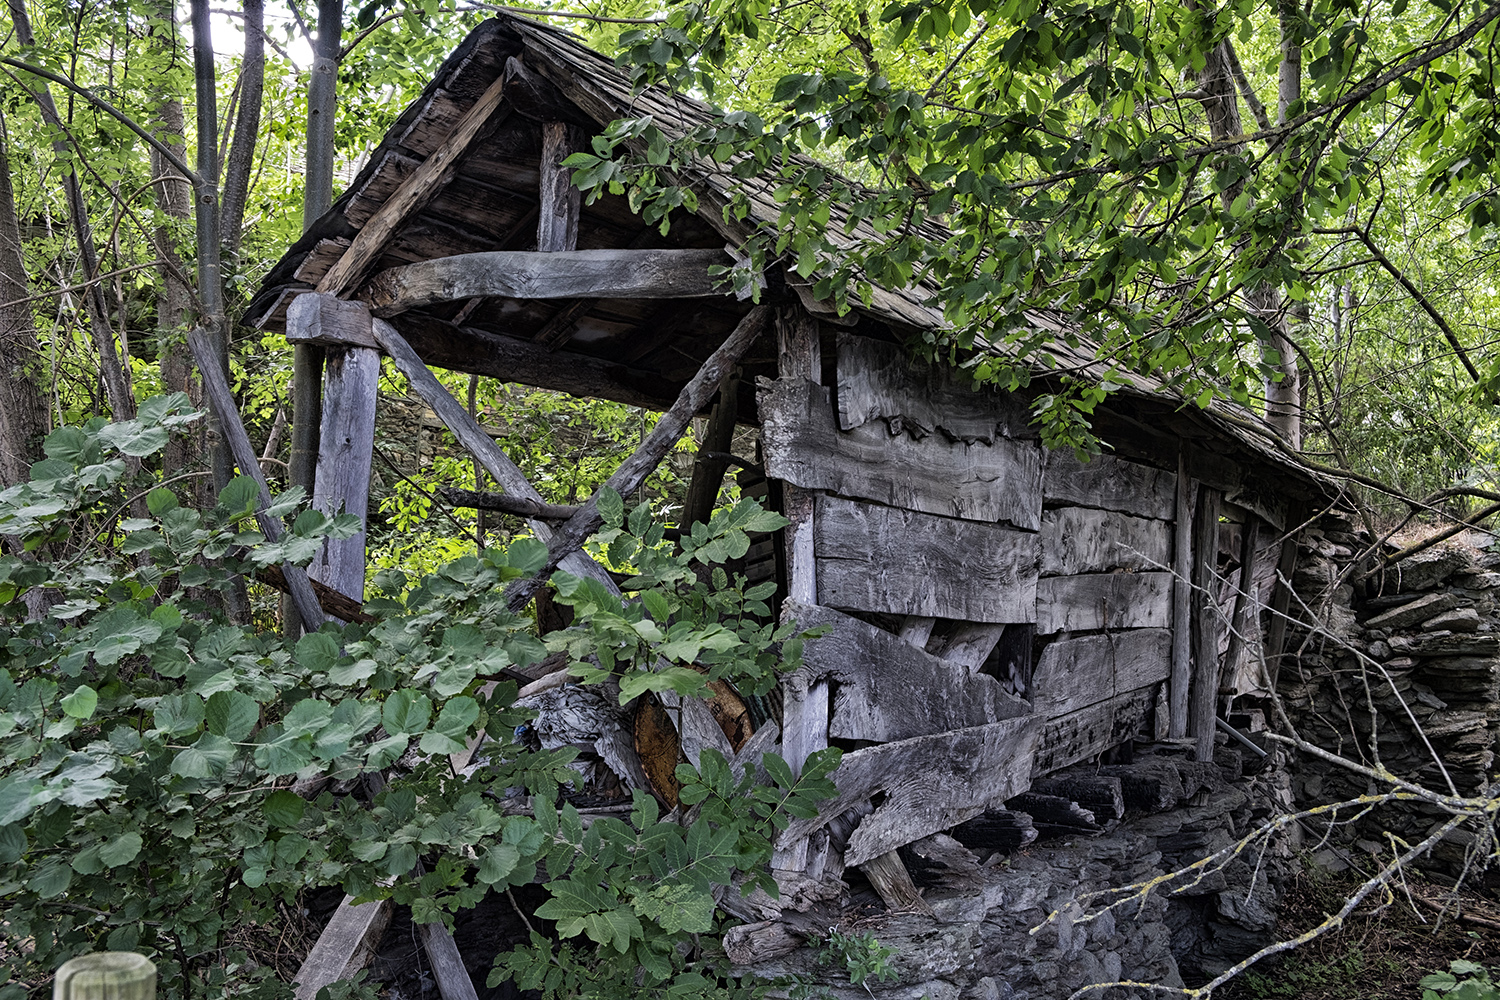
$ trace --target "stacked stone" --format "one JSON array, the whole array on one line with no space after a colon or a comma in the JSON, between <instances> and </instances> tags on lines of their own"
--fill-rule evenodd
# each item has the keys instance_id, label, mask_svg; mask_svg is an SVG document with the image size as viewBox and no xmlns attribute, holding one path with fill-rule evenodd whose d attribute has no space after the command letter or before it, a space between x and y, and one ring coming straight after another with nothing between
<instances>
[{"instance_id":1,"label":"stacked stone","mask_svg":"<svg viewBox=\"0 0 1500 1000\"><path fill-rule=\"evenodd\" d=\"M1446 543L1402 561L1358 592L1351 584L1337 582L1354 554L1369 546L1367 539L1338 523L1310 529L1301 549L1293 588L1328 628L1291 630L1278 689L1301 734L1309 741L1369 765L1379 763L1394 773L1444 793L1450 779L1461 794L1475 794L1489 782L1500 723L1500 623L1496 602L1500 560L1459 543ZM1295 764L1297 801L1302 807L1354 796L1373 790L1362 777L1304 756ZM1410 838L1424 836L1438 817L1429 808L1413 803L1384 807L1359 826L1342 832L1368 850L1380 847L1382 830Z\"/></svg>"}]
</instances>

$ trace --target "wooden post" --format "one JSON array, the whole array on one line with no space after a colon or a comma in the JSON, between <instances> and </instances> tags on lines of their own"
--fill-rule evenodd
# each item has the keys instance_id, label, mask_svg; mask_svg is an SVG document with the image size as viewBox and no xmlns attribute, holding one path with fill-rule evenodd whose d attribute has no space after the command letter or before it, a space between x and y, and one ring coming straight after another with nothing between
<instances>
[{"instance_id":1,"label":"wooden post","mask_svg":"<svg viewBox=\"0 0 1500 1000\"><path fill-rule=\"evenodd\" d=\"M712 514L728 464L723 458L708 456L712 454L722 455L731 451L738 409L739 379L732 375L720 391L719 398L712 411L694 464L682 518L683 528L698 522L707 522Z\"/></svg>"},{"instance_id":2,"label":"wooden post","mask_svg":"<svg viewBox=\"0 0 1500 1000\"><path fill-rule=\"evenodd\" d=\"M1277 683L1284 649L1291 599L1290 582L1296 569L1297 543L1295 536L1287 536L1281 544L1277 569L1278 576L1273 589L1271 604L1271 615L1266 638L1266 659L1269 676L1266 680L1274 693Z\"/></svg>"},{"instance_id":3,"label":"wooden post","mask_svg":"<svg viewBox=\"0 0 1500 1000\"><path fill-rule=\"evenodd\" d=\"M1185 455L1179 454L1174 527L1173 586L1171 668L1169 688L1169 738L1182 739L1188 735L1189 693L1191 673L1192 549L1192 531L1194 510L1196 503L1196 486L1187 475Z\"/></svg>"},{"instance_id":4,"label":"wooden post","mask_svg":"<svg viewBox=\"0 0 1500 1000\"><path fill-rule=\"evenodd\" d=\"M540 165L538 232L537 247L539 251L570 251L576 248L581 199L581 191L571 183L572 169L561 165L569 156L583 149L586 139L581 128L563 122L547 122L542 127L542 151Z\"/></svg>"},{"instance_id":5,"label":"wooden post","mask_svg":"<svg viewBox=\"0 0 1500 1000\"><path fill-rule=\"evenodd\" d=\"M53 1000L154 1000L157 974L155 965L143 955L130 952L98 952L71 959L59 968L54 979Z\"/></svg>"},{"instance_id":6,"label":"wooden post","mask_svg":"<svg viewBox=\"0 0 1500 1000\"><path fill-rule=\"evenodd\" d=\"M1245 653L1248 635L1252 629L1259 629L1258 602L1255 592L1254 576L1256 571L1257 541L1260 521L1256 515L1247 511L1241 529L1239 581L1230 618L1230 633L1220 681L1222 685L1237 673L1240 661Z\"/></svg>"},{"instance_id":7,"label":"wooden post","mask_svg":"<svg viewBox=\"0 0 1500 1000\"><path fill-rule=\"evenodd\" d=\"M1192 599L1192 634L1193 660L1188 723L1189 735L1195 738L1195 760L1212 762L1215 733L1215 703L1219 685L1219 639L1222 615L1215 594L1219 522L1222 500L1222 491L1205 486L1201 488L1193 522Z\"/></svg>"}]
</instances>

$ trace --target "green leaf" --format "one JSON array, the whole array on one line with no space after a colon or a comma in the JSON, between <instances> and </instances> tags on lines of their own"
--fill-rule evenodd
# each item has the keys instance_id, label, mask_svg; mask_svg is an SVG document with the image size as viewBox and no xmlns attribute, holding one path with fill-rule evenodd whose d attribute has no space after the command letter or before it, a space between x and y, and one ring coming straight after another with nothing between
<instances>
[{"instance_id":1,"label":"green leaf","mask_svg":"<svg viewBox=\"0 0 1500 1000\"><path fill-rule=\"evenodd\" d=\"M286 829L295 827L301 820L305 812L307 803L303 798L290 790L279 789L266 796L262 803L261 810L267 821L274 827Z\"/></svg>"},{"instance_id":2,"label":"green leaf","mask_svg":"<svg viewBox=\"0 0 1500 1000\"><path fill-rule=\"evenodd\" d=\"M140 419L106 424L99 432L100 440L131 457L146 457L163 448L169 441L168 430L159 426L146 426Z\"/></svg>"},{"instance_id":3,"label":"green leaf","mask_svg":"<svg viewBox=\"0 0 1500 1000\"><path fill-rule=\"evenodd\" d=\"M526 537L513 540L506 550L506 563L527 575L533 575L541 571L546 564L548 553L547 544L534 537Z\"/></svg>"},{"instance_id":4,"label":"green leaf","mask_svg":"<svg viewBox=\"0 0 1500 1000\"><path fill-rule=\"evenodd\" d=\"M111 868L130 863L139 855L143 845L143 839L140 833L132 831L115 837L102 846L99 852L99 858L106 865Z\"/></svg>"},{"instance_id":5,"label":"green leaf","mask_svg":"<svg viewBox=\"0 0 1500 1000\"><path fill-rule=\"evenodd\" d=\"M219 494L218 500L221 505L226 508L230 517L235 518L253 513L259 494L259 486L251 476L241 475L231 480Z\"/></svg>"},{"instance_id":6,"label":"green leaf","mask_svg":"<svg viewBox=\"0 0 1500 1000\"><path fill-rule=\"evenodd\" d=\"M81 685L61 700L60 706L66 715L79 720L86 720L91 717L96 709L98 701L98 696L94 689L86 685Z\"/></svg>"},{"instance_id":7,"label":"green leaf","mask_svg":"<svg viewBox=\"0 0 1500 1000\"><path fill-rule=\"evenodd\" d=\"M221 775L235 756L236 749L233 743L221 736L211 733L204 733L194 745L178 753L171 765L172 773L185 778L212 778Z\"/></svg>"},{"instance_id":8,"label":"green leaf","mask_svg":"<svg viewBox=\"0 0 1500 1000\"><path fill-rule=\"evenodd\" d=\"M157 487L148 492L146 499L146 505L148 510L153 516L160 517L179 506L179 502L175 494L163 487Z\"/></svg>"},{"instance_id":9,"label":"green leaf","mask_svg":"<svg viewBox=\"0 0 1500 1000\"><path fill-rule=\"evenodd\" d=\"M13 863L20 860L28 847L28 839L20 823L13 823L0 828L0 865Z\"/></svg>"},{"instance_id":10,"label":"green leaf","mask_svg":"<svg viewBox=\"0 0 1500 1000\"><path fill-rule=\"evenodd\" d=\"M600 486L596 492L597 508L606 528L620 528L623 522L625 511L623 500L613 488L606 486Z\"/></svg>"},{"instance_id":11,"label":"green leaf","mask_svg":"<svg viewBox=\"0 0 1500 1000\"><path fill-rule=\"evenodd\" d=\"M659 924L667 933L705 933L712 930L715 904L711 894L699 890L688 884L677 883L657 885L643 895L636 897L633 904L636 913Z\"/></svg>"},{"instance_id":12,"label":"green leaf","mask_svg":"<svg viewBox=\"0 0 1500 1000\"><path fill-rule=\"evenodd\" d=\"M340 653L338 641L334 636L321 632L313 632L302 636L297 642L293 655L295 660L299 665L312 672L329 672L339 660Z\"/></svg>"},{"instance_id":13,"label":"green leaf","mask_svg":"<svg viewBox=\"0 0 1500 1000\"><path fill-rule=\"evenodd\" d=\"M387 697L382 707L382 722L387 732L392 735L401 734L416 735L425 731L431 716L431 701L426 695L408 690L397 690Z\"/></svg>"},{"instance_id":14,"label":"green leaf","mask_svg":"<svg viewBox=\"0 0 1500 1000\"><path fill-rule=\"evenodd\" d=\"M153 714L153 720L155 728L173 736L194 732L204 722L205 714L204 700L196 694L189 693L165 696L159 702Z\"/></svg>"},{"instance_id":15,"label":"green leaf","mask_svg":"<svg viewBox=\"0 0 1500 1000\"><path fill-rule=\"evenodd\" d=\"M487 885L494 885L503 881L514 871L520 860L520 852L511 844L502 843L488 849L482 857L477 875L478 880Z\"/></svg>"},{"instance_id":16,"label":"green leaf","mask_svg":"<svg viewBox=\"0 0 1500 1000\"><path fill-rule=\"evenodd\" d=\"M208 732L234 742L243 742L248 739L259 720L260 708L254 699L238 691L219 691L210 696L206 703L205 724Z\"/></svg>"}]
</instances>

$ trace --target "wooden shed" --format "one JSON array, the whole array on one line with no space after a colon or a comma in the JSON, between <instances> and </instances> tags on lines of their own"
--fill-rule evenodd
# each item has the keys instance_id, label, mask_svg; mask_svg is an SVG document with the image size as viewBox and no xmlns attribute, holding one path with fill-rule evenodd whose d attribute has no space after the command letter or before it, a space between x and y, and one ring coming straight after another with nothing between
<instances>
[{"instance_id":1,"label":"wooden shed","mask_svg":"<svg viewBox=\"0 0 1500 1000\"><path fill-rule=\"evenodd\" d=\"M385 138L346 193L279 262L250 307L253 322L327 349L317 505L364 511L380 352L386 353L551 543L565 568L609 578L577 550L585 522L558 522L509 459L428 372L440 367L666 411L627 471L644 477L694 416L711 413L710 442L736 424L756 428L769 501L792 521L770 553L784 588L780 614L833 630L808 646L805 667L785 683L780 748L793 767L830 741L849 750L836 776L840 798L783 834L777 864L791 881L862 864L882 891L899 899L903 873L892 851L1025 792L1033 780L1135 740L1188 740L1201 760L1211 758L1224 694L1263 688L1262 650L1275 671L1277 567L1296 556L1290 535L1332 490L1288 457L1250 412L1218 404L1203 411L1138 378L1101 407L1094 426L1112 452L1086 463L1043 447L1028 421L1031 400L1060 369L1087 376L1096 366L1059 336L1037 364L1033 391L974 389L962 372L920 361L902 344L943 324L920 290L875 290L873 300L840 317L781 263L766 272L760 306L728 293L707 274L780 212L769 191L749 186L750 217L725 220L733 180L711 163L688 179L700 194L697 214L679 212L665 237L613 195L584 206L560 162L615 119L649 114L666 131L689 129L711 116L704 104L656 89L636 93L612 61L557 30L502 16L475 28ZM363 539L330 545L313 576L359 601L363 594ZM716 449L695 466L712 497L727 465ZM1036 315L1031 323L1060 335L1058 318Z\"/></svg>"}]
</instances>

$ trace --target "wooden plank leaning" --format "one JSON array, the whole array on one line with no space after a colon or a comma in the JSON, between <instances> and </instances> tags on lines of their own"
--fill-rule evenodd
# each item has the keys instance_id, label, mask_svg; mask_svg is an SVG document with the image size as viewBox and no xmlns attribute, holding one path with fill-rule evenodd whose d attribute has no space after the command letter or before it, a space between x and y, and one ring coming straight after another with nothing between
<instances>
[{"instance_id":1,"label":"wooden plank leaning","mask_svg":"<svg viewBox=\"0 0 1500 1000\"><path fill-rule=\"evenodd\" d=\"M306 957L294 980L297 1000L313 1000L319 990L333 982L350 978L371 961L391 918L392 906L388 900L379 900L353 905L353 897L346 896Z\"/></svg>"},{"instance_id":2,"label":"wooden plank leaning","mask_svg":"<svg viewBox=\"0 0 1500 1000\"><path fill-rule=\"evenodd\" d=\"M269 490L256 453L245 429L227 380L205 331L200 327L189 332L187 340L202 377L205 392L236 463L244 474L252 477L258 488L256 516L261 533L273 543L283 538L284 530L278 519L265 513L271 502ZM287 562L282 568L293 601L306 629L316 630L326 619L306 572L302 567Z\"/></svg>"},{"instance_id":3,"label":"wooden plank leaning","mask_svg":"<svg viewBox=\"0 0 1500 1000\"><path fill-rule=\"evenodd\" d=\"M623 496L633 493L681 437L692 419L719 390L751 345L765 329L769 306L759 305L749 311L724 342L706 361L634 453L626 458L605 484ZM573 517L560 526L548 542L549 552L547 563L536 576L514 581L506 590L507 603L514 609L525 605L567 556L579 550L584 542L603 523L598 511L597 491ZM382 337L388 325L376 320L377 339Z\"/></svg>"}]
</instances>

